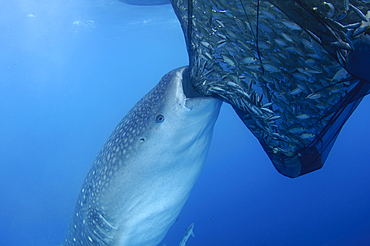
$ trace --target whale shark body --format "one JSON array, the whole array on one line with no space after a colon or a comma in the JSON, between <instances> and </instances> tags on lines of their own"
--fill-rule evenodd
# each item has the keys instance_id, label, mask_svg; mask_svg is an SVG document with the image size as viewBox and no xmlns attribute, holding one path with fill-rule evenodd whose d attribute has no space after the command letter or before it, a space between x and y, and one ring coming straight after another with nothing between
<instances>
[{"instance_id":1,"label":"whale shark body","mask_svg":"<svg viewBox=\"0 0 370 246\"><path fill-rule=\"evenodd\" d=\"M192 96L191 90L188 86L187 68L183 67L172 71L164 76L158 84L132 108L117 126L96 157L83 183L65 241L63 245L103 245L146 246L157 245L163 238L178 216L188 196L202 169L211 141L214 125L219 113L222 102L217 99L209 97L199 97L189 98L185 94Z\"/></svg>"}]
</instances>

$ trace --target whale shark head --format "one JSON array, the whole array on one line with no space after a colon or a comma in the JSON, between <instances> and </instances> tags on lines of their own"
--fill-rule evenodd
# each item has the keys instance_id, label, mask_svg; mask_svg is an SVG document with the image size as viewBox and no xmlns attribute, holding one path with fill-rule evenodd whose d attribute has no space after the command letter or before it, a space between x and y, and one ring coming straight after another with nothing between
<instances>
[{"instance_id":1,"label":"whale shark head","mask_svg":"<svg viewBox=\"0 0 370 246\"><path fill-rule=\"evenodd\" d=\"M158 84L133 107L117 126L98 154L84 181L67 234L64 245L157 245L163 238L178 216L203 166L209 147L215 122L221 106L221 101L208 97L195 97L194 91L188 86L187 68L183 67L172 71L164 76Z\"/></svg>"}]
</instances>

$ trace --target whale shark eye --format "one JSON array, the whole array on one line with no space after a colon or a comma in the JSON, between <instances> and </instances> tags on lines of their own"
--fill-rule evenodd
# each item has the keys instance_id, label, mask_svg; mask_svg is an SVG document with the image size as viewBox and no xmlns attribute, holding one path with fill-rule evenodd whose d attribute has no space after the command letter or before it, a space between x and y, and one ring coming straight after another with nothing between
<instances>
[{"instance_id":1,"label":"whale shark eye","mask_svg":"<svg viewBox=\"0 0 370 246\"><path fill-rule=\"evenodd\" d=\"M164 116L160 114L159 114L155 117L156 123L162 123L164 120Z\"/></svg>"}]
</instances>

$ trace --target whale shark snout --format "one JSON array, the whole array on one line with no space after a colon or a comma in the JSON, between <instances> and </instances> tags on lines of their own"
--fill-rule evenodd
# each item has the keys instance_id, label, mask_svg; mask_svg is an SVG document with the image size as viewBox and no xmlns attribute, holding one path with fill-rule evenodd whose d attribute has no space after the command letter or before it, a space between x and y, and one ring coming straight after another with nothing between
<instances>
[{"instance_id":1,"label":"whale shark snout","mask_svg":"<svg viewBox=\"0 0 370 246\"><path fill-rule=\"evenodd\" d=\"M210 97L194 97L190 98L185 95L183 88L188 88L187 67L182 67L174 70L165 75L157 85L134 106L120 122L97 155L83 183L65 241L63 245L125 245L146 246L157 245L163 238L178 216L191 191L201 171L207 155L211 140L214 125L219 113L221 101Z\"/></svg>"}]
</instances>

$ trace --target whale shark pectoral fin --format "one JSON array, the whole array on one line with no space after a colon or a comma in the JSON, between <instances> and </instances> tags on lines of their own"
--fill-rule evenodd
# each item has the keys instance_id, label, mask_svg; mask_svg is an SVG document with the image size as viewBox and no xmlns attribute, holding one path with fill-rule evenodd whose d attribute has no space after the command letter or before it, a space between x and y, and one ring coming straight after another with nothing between
<instances>
[{"instance_id":1,"label":"whale shark pectoral fin","mask_svg":"<svg viewBox=\"0 0 370 246\"><path fill-rule=\"evenodd\" d=\"M96 242L113 243L114 241L113 242L114 235L117 230L117 228L109 222L108 221L101 212L95 209L90 209L87 215L87 217L85 223L87 224L87 228L91 233L89 234L95 236L95 238L91 237L87 238L92 242Z\"/></svg>"}]
</instances>

